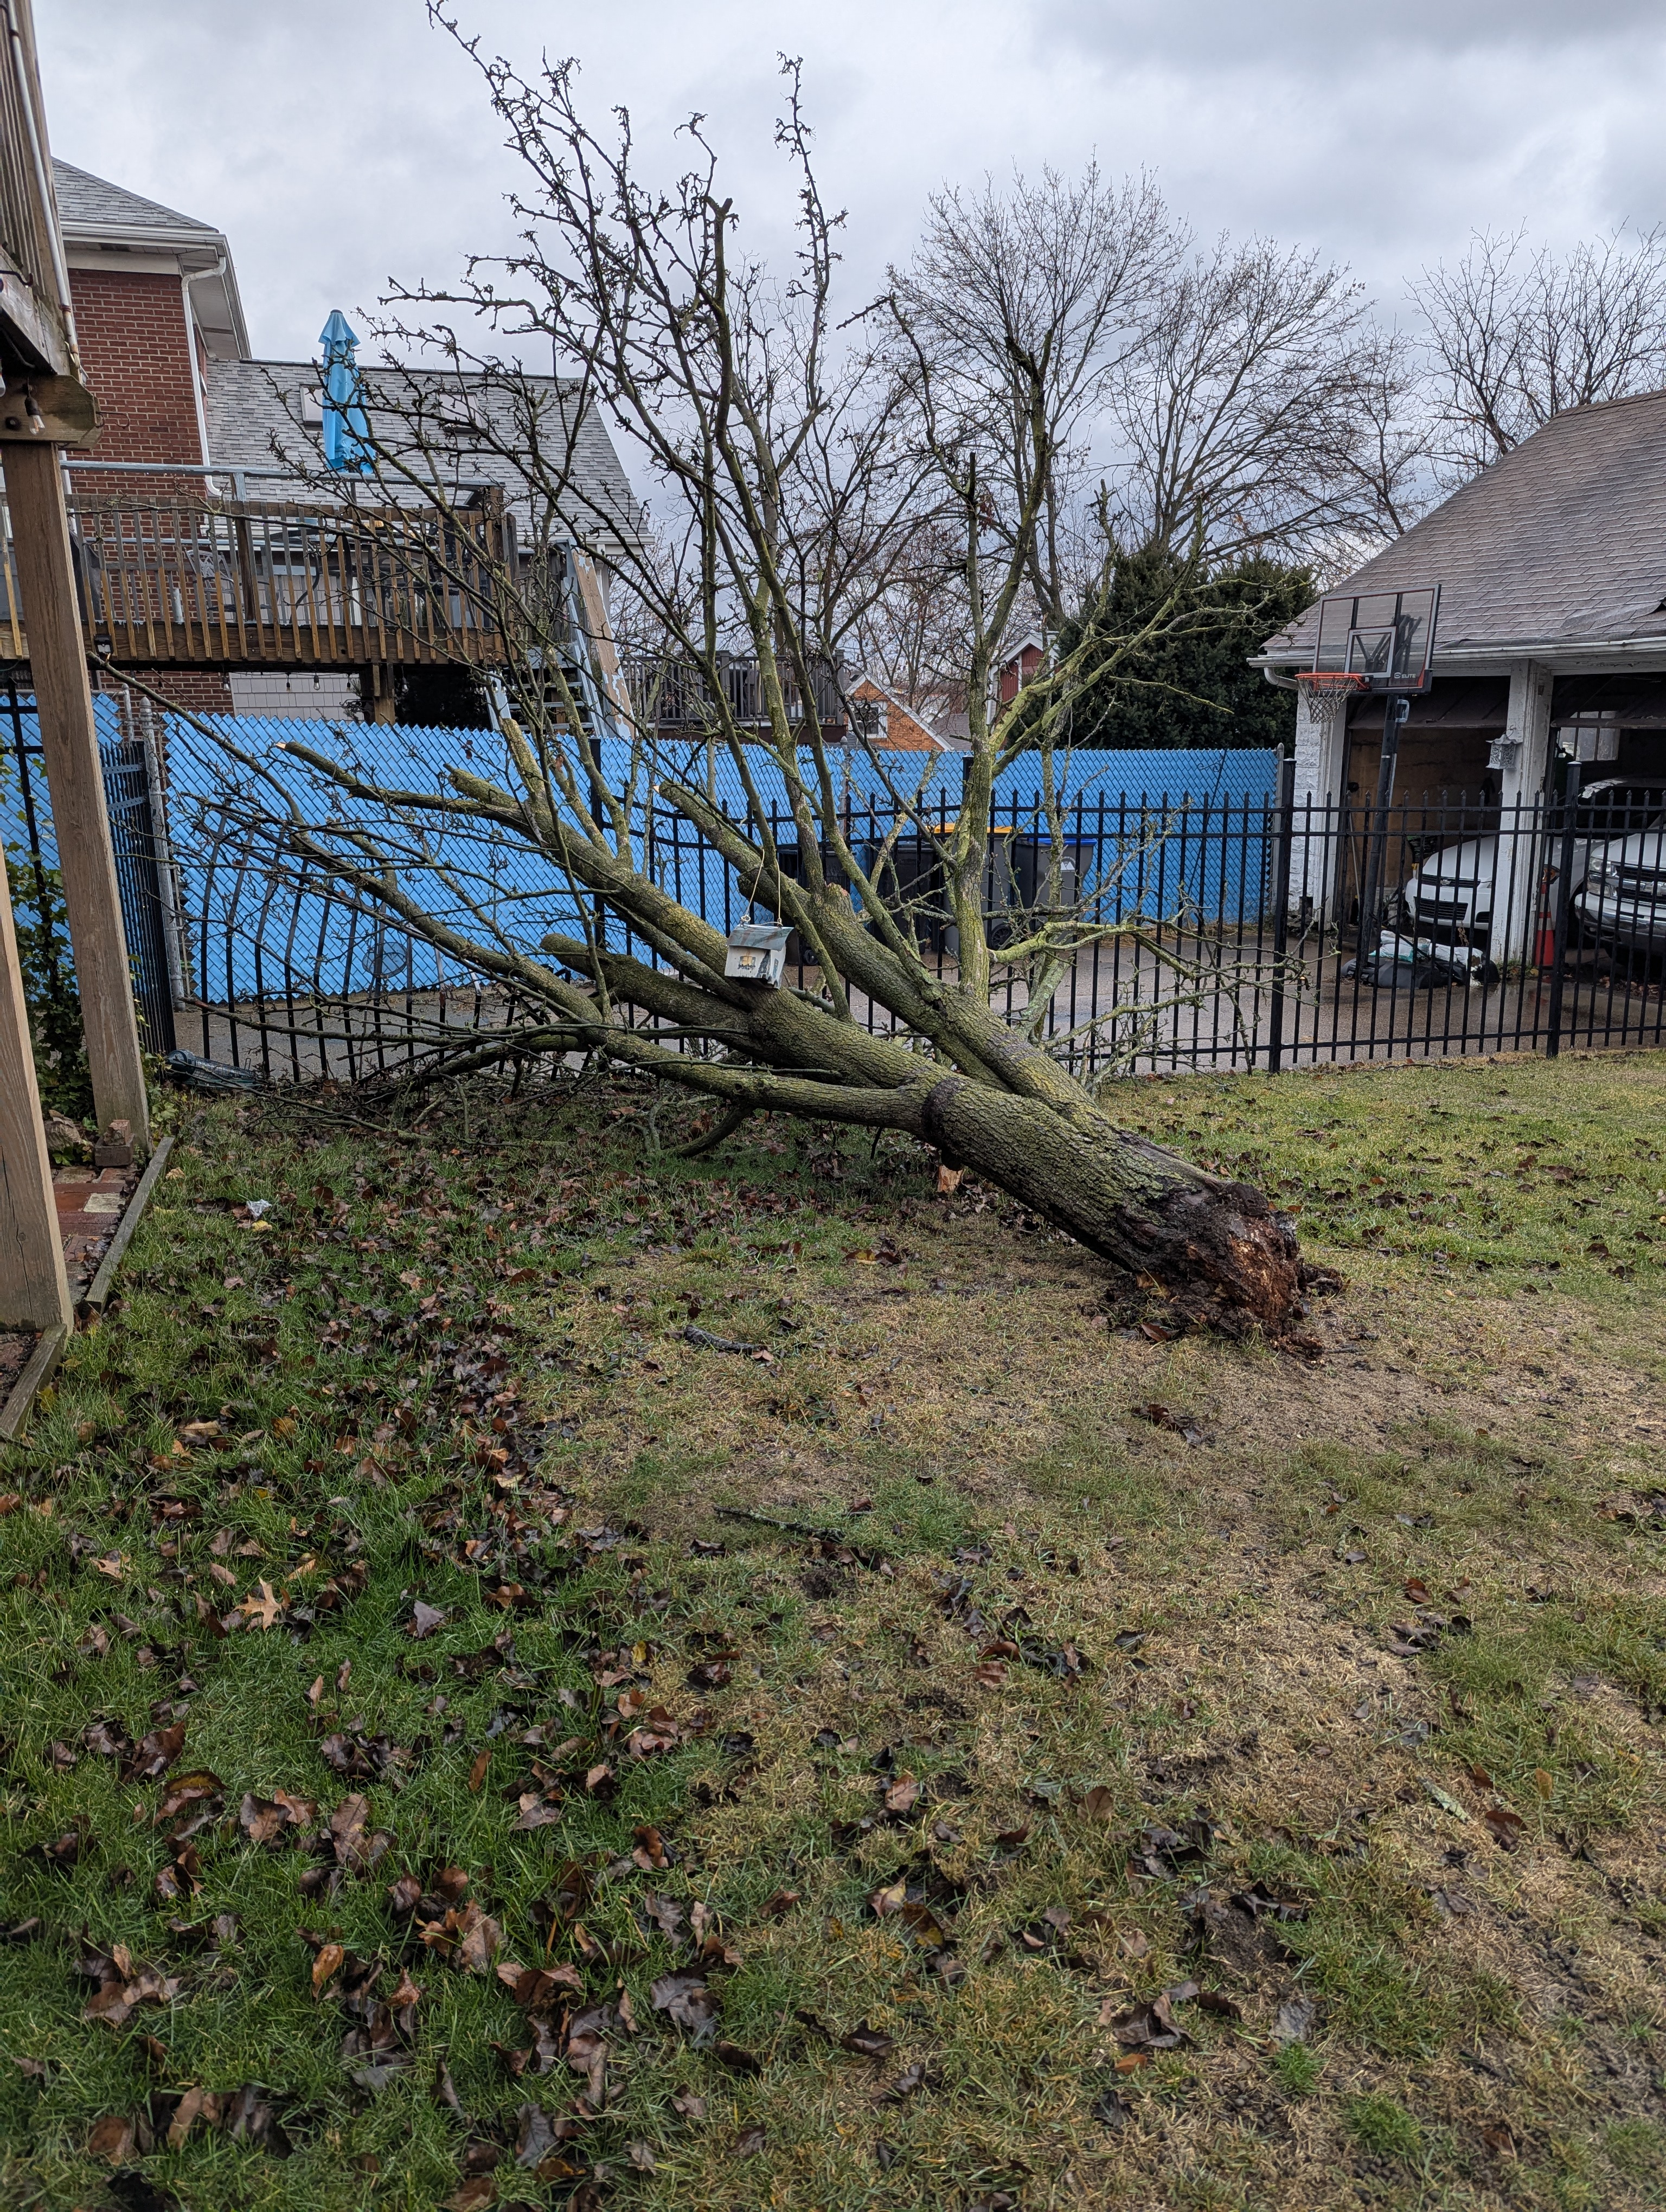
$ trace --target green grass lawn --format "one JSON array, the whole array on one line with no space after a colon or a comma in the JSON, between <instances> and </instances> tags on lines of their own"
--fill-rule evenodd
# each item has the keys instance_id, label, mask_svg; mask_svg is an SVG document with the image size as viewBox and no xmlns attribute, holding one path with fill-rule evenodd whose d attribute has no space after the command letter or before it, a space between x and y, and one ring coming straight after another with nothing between
<instances>
[{"instance_id":1,"label":"green grass lawn","mask_svg":"<svg viewBox=\"0 0 1666 2212\"><path fill-rule=\"evenodd\" d=\"M128 1260L120 1307L75 1344L25 1446L0 1460L5 1828L0 1868L0 2203L58 2208L854 2207L1640 2207L1666 2203L1666 1825L1661 1725L1666 1717L1665 1059L1635 1056L1134 1084L1115 1095L1129 1122L1270 1188L1347 1287L1315 1304L1305 1357L1177 1334L1045 1224L975 1185L944 1201L919 1151L769 1123L698 1164L656 1159L694 1110L605 1088L445 1102L416 1140L392 1141L276 1103L181 1112L179 1150Z\"/></svg>"}]
</instances>

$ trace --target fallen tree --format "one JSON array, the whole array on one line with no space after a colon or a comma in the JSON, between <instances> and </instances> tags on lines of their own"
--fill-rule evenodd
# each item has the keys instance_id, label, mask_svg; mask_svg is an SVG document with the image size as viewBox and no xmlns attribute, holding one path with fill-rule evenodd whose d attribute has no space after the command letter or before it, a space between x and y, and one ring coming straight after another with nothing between
<instances>
[{"instance_id":1,"label":"fallen tree","mask_svg":"<svg viewBox=\"0 0 1666 2212\"><path fill-rule=\"evenodd\" d=\"M406 785L351 753L295 744L281 769L206 723L197 726L239 764L234 811L245 836L514 996L515 1028L473 1053L585 1051L704 1095L720 1109L719 1136L757 1111L908 1133L1014 1194L1199 1322L1281 1333L1302 1307L1297 1240L1265 1197L1124 1131L1044 1036L1048 1005L1085 947L1141 928L1120 911L1113 869L1067 890L1060 785L1073 710L1170 626L1207 618L1183 562L1175 599L1120 635L1108 614L1116 547L1072 477L1085 393L1132 346L1165 250L1148 193L1088 185L957 235L852 319L834 315L836 221L821 205L793 70L778 141L796 171L799 253L787 283L735 254L736 216L695 122L697 166L668 191L640 181L626 118L605 145L578 114L570 65L529 79L477 54L525 173L518 251L450 294L404 294L386 331L462 374L472 446L508 481L519 532L490 560L463 517L456 453L424 369L380 368L367 380L364 501L411 508L435 526L386 538L403 588L457 604L502 645L496 729L428 784ZM883 624L888 596L948 547L939 586L960 643L958 789L872 735L860 748L864 788L889 825L866 842L851 834L851 640ZM721 855L747 903L798 933L818 981L799 989L730 975L726 938L659 878L652 824L665 810ZM1027 904L994 867L989 823L997 775L1025 752L1037 755L1050 859ZM585 463L587 426L600 406L657 487L652 515L622 512ZM557 386L468 347L444 316L458 308L551 345L574 369ZM921 904L897 873L903 838L928 849L952 927L952 961L927 957ZM1086 615L1005 701L996 678L1024 635L1069 597ZM503 908L505 849L534 855L547 872L539 932ZM670 741L656 694L673 682L698 700L698 727ZM990 1003L995 965L1024 983L1016 1021ZM757 685L744 702L729 679L738 647ZM966 301L982 299L980 344L963 343ZM818 709L830 681L845 686L836 725Z\"/></svg>"}]
</instances>

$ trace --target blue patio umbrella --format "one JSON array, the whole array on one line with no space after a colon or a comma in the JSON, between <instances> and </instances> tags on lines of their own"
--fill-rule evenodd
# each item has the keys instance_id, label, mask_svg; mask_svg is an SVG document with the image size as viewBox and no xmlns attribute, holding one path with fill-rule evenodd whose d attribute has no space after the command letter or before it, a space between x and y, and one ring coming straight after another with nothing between
<instances>
[{"instance_id":1,"label":"blue patio umbrella","mask_svg":"<svg viewBox=\"0 0 1666 2212\"><path fill-rule=\"evenodd\" d=\"M324 350L323 448L325 463L331 471L369 475L374 472L361 374L356 360L356 336L340 310L332 310L319 337Z\"/></svg>"}]
</instances>

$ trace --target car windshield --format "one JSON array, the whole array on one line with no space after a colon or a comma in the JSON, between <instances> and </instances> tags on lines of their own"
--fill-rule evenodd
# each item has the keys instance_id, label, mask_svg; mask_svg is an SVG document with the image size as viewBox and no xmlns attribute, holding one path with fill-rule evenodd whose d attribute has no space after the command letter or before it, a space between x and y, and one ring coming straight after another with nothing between
<instances>
[{"instance_id":1,"label":"car windshield","mask_svg":"<svg viewBox=\"0 0 1666 2212\"><path fill-rule=\"evenodd\" d=\"M1582 793L1575 810L1575 831L1577 836L1614 838L1660 829L1666 816L1662 811L1666 793L1659 786L1637 787L1603 785Z\"/></svg>"}]
</instances>

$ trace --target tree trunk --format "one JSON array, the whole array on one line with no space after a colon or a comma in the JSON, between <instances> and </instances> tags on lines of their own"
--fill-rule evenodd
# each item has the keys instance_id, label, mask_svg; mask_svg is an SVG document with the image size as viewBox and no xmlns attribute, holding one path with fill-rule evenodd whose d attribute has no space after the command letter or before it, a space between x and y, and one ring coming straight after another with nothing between
<instances>
[{"instance_id":1,"label":"tree trunk","mask_svg":"<svg viewBox=\"0 0 1666 2212\"><path fill-rule=\"evenodd\" d=\"M1299 1250L1292 1226L1255 1187L1218 1178L1102 1116L1064 1115L1048 1105L951 1076L931 1089L922 1102L920 1133L939 1148L949 1164L970 1166L1148 1286L1162 1288L1183 1317L1239 1336L1256 1325L1278 1337L1304 1312Z\"/></svg>"},{"instance_id":2,"label":"tree trunk","mask_svg":"<svg viewBox=\"0 0 1666 2212\"><path fill-rule=\"evenodd\" d=\"M596 1035L614 1058L741 1109L907 1132L939 1149L946 1165L970 1167L1143 1284L1169 1296L1177 1316L1237 1335L1256 1327L1280 1337L1304 1314L1301 1258L1293 1227L1254 1186L1225 1180L1117 1126L1067 1071L959 992L941 992L925 1014L971 1074L941 1072L897 1038L873 1034L795 993L751 984L726 985L733 996L720 1012L710 994L618 954L593 955L581 943L552 935L544 944L579 968L602 969L616 1003L630 1003L659 1019L702 1028L736 1057L720 1060L679 1056L654 1044L650 1033L605 1025ZM550 976L549 996L569 1010L593 1008Z\"/></svg>"}]
</instances>

